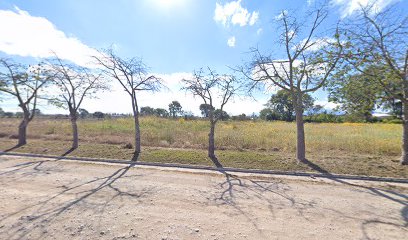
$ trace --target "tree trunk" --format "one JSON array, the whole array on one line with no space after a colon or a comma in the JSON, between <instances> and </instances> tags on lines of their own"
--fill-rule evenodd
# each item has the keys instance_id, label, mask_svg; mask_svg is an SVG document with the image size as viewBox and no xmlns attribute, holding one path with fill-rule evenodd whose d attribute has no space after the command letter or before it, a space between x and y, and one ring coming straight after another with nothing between
<instances>
[{"instance_id":1,"label":"tree trunk","mask_svg":"<svg viewBox=\"0 0 408 240\"><path fill-rule=\"evenodd\" d=\"M306 160L305 147L305 137L304 128L303 113L302 98L301 94L297 94L296 98L297 100L295 108L296 116L297 137L297 141L296 156L298 160L298 161L302 161Z\"/></svg>"},{"instance_id":2,"label":"tree trunk","mask_svg":"<svg viewBox=\"0 0 408 240\"><path fill-rule=\"evenodd\" d=\"M78 145L79 139L78 135L77 118L76 113L71 113L70 116L71 124L72 128L73 140L71 150L77 149L79 144Z\"/></svg>"},{"instance_id":3,"label":"tree trunk","mask_svg":"<svg viewBox=\"0 0 408 240\"><path fill-rule=\"evenodd\" d=\"M408 104L404 102L402 102L403 106L402 105L403 111L403 123L402 146L402 151L401 164L404 165L408 165Z\"/></svg>"},{"instance_id":4,"label":"tree trunk","mask_svg":"<svg viewBox=\"0 0 408 240\"><path fill-rule=\"evenodd\" d=\"M27 133L26 135L27 128L29 121L29 116L26 116L26 114L24 114L23 119L19 125L18 134L18 146L21 146L26 144L27 142L26 137L27 139Z\"/></svg>"},{"instance_id":5,"label":"tree trunk","mask_svg":"<svg viewBox=\"0 0 408 240\"><path fill-rule=\"evenodd\" d=\"M141 141L140 132L139 115L138 106L136 96L134 92L133 92L131 96L132 100L132 107L134 120L135 134L135 150L134 154L132 158L132 161L137 161L138 158L141 152Z\"/></svg>"},{"instance_id":6,"label":"tree trunk","mask_svg":"<svg viewBox=\"0 0 408 240\"><path fill-rule=\"evenodd\" d=\"M215 122L211 121L210 125L210 131L208 135L209 137L208 153L208 157L212 158L210 159L214 159L216 158L215 153Z\"/></svg>"},{"instance_id":7,"label":"tree trunk","mask_svg":"<svg viewBox=\"0 0 408 240\"><path fill-rule=\"evenodd\" d=\"M402 108L403 122L402 151L401 164L404 165L408 165L408 104L407 100L408 96L408 67L406 64L405 66L405 70L403 78L403 99L401 100ZM408 55L408 51L407 50L407 55ZM406 59L408 59L408 56L407 57ZM407 64L407 62L404 63Z\"/></svg>"},{"instance_id":8,"label":"tree trunk","mask_svg":"<svg viewBox=\"0 0 408 240\"><path fill-rule=\"evenodd\" d=\"M140 128L139 119L139 115L136 111L136 114L134 115L135 133L135 151L134 155L132 159L132 161L136 161L139 156L139 155L141 152L141 145Z\"/></svg>"}]
</instances>

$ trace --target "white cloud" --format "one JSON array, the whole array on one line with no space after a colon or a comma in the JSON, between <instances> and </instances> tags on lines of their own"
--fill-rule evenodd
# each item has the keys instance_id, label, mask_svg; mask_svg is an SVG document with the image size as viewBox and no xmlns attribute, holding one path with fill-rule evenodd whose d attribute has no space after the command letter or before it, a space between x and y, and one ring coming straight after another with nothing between
<instances>
[{"instance_id":1,"label":"white cloud","mask_svg":"<svg viewBox=\"0 0 408 240\"><path fill-rule=\"evenodd\" d=\"M255 11L251 13L245 8L241 4L241 0L232 1L222 5L216 2L216 6L214 14L214 20L221 23L227 27L231 25L238 25L242 27L248 25L248 24L252 26L256 23L259 18L259 12Z\"/></svg>"},{"instance_id":2,"label":"white cloud","mask_svg":"<svg viewBox=\"0 0 408 240\"><path fill-rule=\"evenodd\" d=\"M235 36L230 37L227 41L227 45L230 47L235 47L235 43L236 41Z\"/></svg>"},{"instance_id":3,"label":"white cloud","mask_svg":"<svg viewBox=\"0 0 408 240\"><path fill-rule=\"evenodd\" d=\"M253 12L249 22L249 26L250 24L251 26L255 24L259 18L259 12Z\"/></svg>"},{"instance_id":4,"label":"white cloud","mask_svg":"<svg viewBox=\"0 0 408 240\"><path fill-rule=\"evenodd\" d=\"M262 27L261 29L260 27L257 31L257 35L260 35L263 31Z\"/></svg>"},{"instance_id":5,"label":"white cloud","mask_svg":"<svg viewBox=\"0 0 408 240\"><path fill-rule=\"evenodd\" d=\"M288 35L289 38L295 38L296 36L296 32L293 30L289 30L287 35Z\"/></svg>"},{"instance_id":6,"label":"white cloud","mask_svg":"<svg viewBox=\"0 0 408 240\"><path fill-rule=\"evenodd\" d=\"M341 105L336 103L330 102L329 102L326 100L318 100L313 104L317 105L321 105L324 108L328 110L332 110L335 109L335 108L340 106Z\"/></svg>"},{"instance_id":7,"label":"white cloud","mask_svg":"<svg viewBox=\"0 0 408 240\"><path fill-rule=\"evenodd\" d=\"M286 10L282 10L280 14L274 17L276 21L277 20L278 21L283 19L283 17L288 15L288 11Z\"/></svg>"},{"instance_id":8,"label":"white cloud","mask_svg":"<svg viewBox=\"0 0 408 240\"><path fill-rule=\"evenodd\" d=\"M326 46L329 44L336 43L336 39L328 37L321 37L323 38L311 39L310 41L306 48L307 48L306 51L310 51L313 52L317 51ZM304 45L307 39L303 39L301 42L292 48L292 50L295 50L297 48L299 48Z\"/></svg>"},{"instance_id":9,"label":"white cloud","mask_svg":"<svg viewBox=\"0 0 408 240\"><path fill-rule=\"evenodd\" d=\"M91 60L90 56L97 54L95 50L81 42L80 40L74 37L69 37L62 31L56 28L50 21L45 18L32 16L27 12L15 7L15 11L9 10L0 10L0 37L0 51L10 55L28 56L38 58L44 58L53 56L53 50L61 59L69 60L83 66L88 64Z\"/></svg>"},{"instance_id":10,"label":"white cloud","mask_svg":"<svg viewBox=\"0 0 408 240\"><path fill-rule=\"evenodd\" d=\"M361 7L365 7L371 5L373 6L373 10L378 12L380 11L389 5L400 0L331 0L331 3L335 5L335 6L339 6L342 13L342 18L352 15L355 11L359 11Z\"/></svg>"}]
</instances>

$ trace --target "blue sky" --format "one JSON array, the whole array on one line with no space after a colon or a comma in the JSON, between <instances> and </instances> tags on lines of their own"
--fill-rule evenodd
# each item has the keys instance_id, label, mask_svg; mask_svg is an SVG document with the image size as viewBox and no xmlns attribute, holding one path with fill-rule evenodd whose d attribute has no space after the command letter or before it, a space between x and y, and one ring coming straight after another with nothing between
<instances>
[{"instance_id":1,"label":"blue sky","mask_svg":"<svg viewBox=\"0 0 408 240\"><path fill-rule=\"evenodd\" d=\"M194 100L183 92L178 91L179 87L178 81L195 69L209 66L221 73L227 71L229 66L235 66L250 60L249 48L258 46L264 52L274 52L277 58L281 58L276 43L277 34L273 19L283 10L304 12L315 4L313 0L289 0L251 1L247 0L227 1L193 0L124 0L110 1L106 0L68 1L42 0L32 1L20 0L16 1L0 0L0 57L11 57L18 61L29 62L37 61L50 54L50 50L56 51L62 57L80 64L86 61L86 55L92 54L92 48L98 49L113 46L119 55L125 57L142 57L153 73L161 75L169 86L170 90L154 95L142 94L139 101L142 106L162 107L166 108L171 100L179 100L185 109L198 114L199 99ZM122 112L130 112L129 101L116 85L111 92L100 94L99 99L92 99L84 102L84 107L91 111ZM332 0L329 18L322 30L332 27L340 19L346 18L356 10L359 4L366 4L369 0ZM258 93L256 103L249 99L239 98L229 104L227 110L233 114L258 112L271 94ZM379 0L375 2L380 8L396 3L407 9L407 0ZM8 110L17 110L16 102L10 100L0 102L1 107ZM326 103L326 95L321 92L314 95L317 100L329 109L334 104ZM43 104L41 108L46 112L62 111Z\"/></svg>"}]
</instances>

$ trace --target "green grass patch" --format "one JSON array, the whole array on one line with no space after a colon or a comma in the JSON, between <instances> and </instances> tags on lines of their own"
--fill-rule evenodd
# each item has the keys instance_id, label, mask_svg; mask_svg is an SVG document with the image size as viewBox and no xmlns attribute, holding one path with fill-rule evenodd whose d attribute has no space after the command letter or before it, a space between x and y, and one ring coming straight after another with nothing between
<instances>
[{"instance_id":1,"label":"green grass patch","mask_svg":"<svg viewBox=\"0 0 408 240\"><path fill-rule=\"evenodd\" d=\"M309 152L309 160L326 171L331 173L386 177L408 178L408 167L400 166L397 155L392 156L388 155L351 154L346 151L332 151L321 154ZM239 151L233 150L216 150L219 162L225 167L230 167L250 169L259 169L289 171L297 171L318 172L306 164L298 163L292 153L277 151L276 152L264 151L243 150ZM145 146L139 160L143 162L175 163L180 164L188 164L210 166L215 166L207 156L207 151L200 149L186 149L164 148L151 147ZM124 148L120 145L112 144L103 144L82 142L79 148L67 156L98 158L117 159L122 159L126 160L132 158L133 150ZM61 156L70 148L70 141L54 141L38 139L29 139L29 144L13 150L15 152L41 154L57 156ZM12 147L16 144L16 140L3 138L0 142L0 149L5 150Z\"/></svg>"}]
</instances>

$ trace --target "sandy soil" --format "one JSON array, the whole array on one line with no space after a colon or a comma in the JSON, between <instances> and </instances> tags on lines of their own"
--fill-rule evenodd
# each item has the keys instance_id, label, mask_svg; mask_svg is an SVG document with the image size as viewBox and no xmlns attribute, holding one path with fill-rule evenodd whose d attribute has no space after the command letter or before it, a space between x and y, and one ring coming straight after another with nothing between
<instances>
[{"instance_id":1,"label":"sandy soil","mask_svg":"<svg viewBox=\"0 0 408 240\"><path fill-rule=\"evenodd\" d=\"M408 185L389 186L385 184L368 185L362 182L320 182L256 176L185 172L147 168L131 168L121 165L89 164L28 158L0 156L0 239L408 239Z\"/></svg>"}]
</instances>

